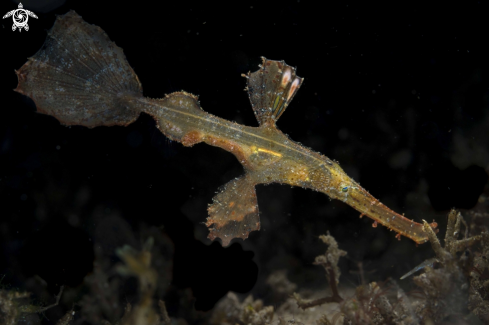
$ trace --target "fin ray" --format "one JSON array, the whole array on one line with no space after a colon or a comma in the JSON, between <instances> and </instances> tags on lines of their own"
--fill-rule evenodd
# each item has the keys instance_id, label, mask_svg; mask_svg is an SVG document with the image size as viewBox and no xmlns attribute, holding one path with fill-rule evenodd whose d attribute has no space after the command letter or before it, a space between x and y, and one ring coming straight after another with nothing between
<instances>
[{"instance_id":1,"label":"fin ray","mask_svg":"<svg viewBox=\"0 0 489 325\"><path fill-rule=\"evenodd\" d=\"M246 76L248 78L247 89L254 113L260 125L267 124L273 125L278 120L292 100L304 80L297 76L294 69L283 61L278 61L268 60L262 56L262 64L259 70Z\"/></svg>"},{"instance_id":2,"label":"fin ray","mask_svg":"<svg viewBox=\"0 0 489 325\"><path fill-rule=\"evenodd\" d=\"M222 191L213 198L213 203L208 207L209 216L205 224L209 227L210 232L208 238L212 240L218 237L221 238L223 246L228 246L230 242L233 238L239 238L246 239L251 231L260 230L260 224L255 186L250 176L246 175L228 182L224 187Z\"/></svg>"},{"instance_id":3,"label":"fin ray","mask_svg":"<svg viewBox=\"0 0 489 325\"><path fill-rule=\"evenodd\" d=\"M121 48L117 47L100 27L88 24L72 10L66 14L58 17L42 48L17 72L19 83L16 91L26 95L33 99L39 112L54 116L64 125L83 125L89 127L93 127L101 125L126 125L134 121L139 116L139 112L131 109L126 104L126 98L142 96L142 87L133 70L129 65Z\"/></svg>"}]
</instances>

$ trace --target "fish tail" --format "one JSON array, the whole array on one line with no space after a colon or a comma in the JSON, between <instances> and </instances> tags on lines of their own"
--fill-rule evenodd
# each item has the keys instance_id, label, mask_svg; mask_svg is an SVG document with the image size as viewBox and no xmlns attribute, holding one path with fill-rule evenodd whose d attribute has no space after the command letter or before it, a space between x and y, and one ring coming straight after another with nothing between
<instances>
[{"instance_id":1,"label":"fish tail","mask_svg":"<svg viewBox=\"0 0 489 325\"><path fill-rule=\"evenodd\" d=\"M139 115L139 111L130 107L127 98L142 97L142 87L135 73L128 63L121 48L115 45L101 28L87 23L73 10L66 14L58 17L42 48L32 57L16 72L19 82L16 91L30 97L34 101L39 112L53 116L65 125L83 125L88 127L118 125L127 125L136 120Z\"/></svg>"}]
</instances>

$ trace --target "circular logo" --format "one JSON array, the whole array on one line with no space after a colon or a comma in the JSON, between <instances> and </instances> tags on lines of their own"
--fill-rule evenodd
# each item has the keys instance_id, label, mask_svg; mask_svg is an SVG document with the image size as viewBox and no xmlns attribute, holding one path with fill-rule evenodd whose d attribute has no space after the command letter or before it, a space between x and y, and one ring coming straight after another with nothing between
<instances>
[{"instance_id":1,"label":"circular logo","mask_svg":"<svg viewBox=\"0 0 489 325\"><path fill-rule=\"evenodd\" d=\"M24 28L27 32L29 29L29 27L27 23L28 21L29 16L34 18L38 18L34 13L28 10L23 9L23 5L19 2L18 9L10 11L5 16L4 14L3 19L7 18L11 16L12 16L13 20L12 30L15 31L18 27L19 31L20 32Z\"/></svg>"}]
</instances>

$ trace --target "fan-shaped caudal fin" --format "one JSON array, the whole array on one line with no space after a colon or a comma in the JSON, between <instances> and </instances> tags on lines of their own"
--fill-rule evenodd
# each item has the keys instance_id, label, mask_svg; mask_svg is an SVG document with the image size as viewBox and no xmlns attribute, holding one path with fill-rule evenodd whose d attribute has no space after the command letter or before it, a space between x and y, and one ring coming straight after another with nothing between
<instances>
[{"instance_id":1,"label":"fan-shaped caudal fin","mask_svg":"<svg viewBox=\"0 0 489 325\"><path fill-rule=\"evenodd\" d=\"M138 118L139 112L127 108L126 101L127 96L141 96L142 88L136 75L126 60L123 51L112 42L101 28L87 23L78 15L73 11L58 17L42 48L21 67L17 74L19 81L16 91L28 96L34 100L38 111L55 117L64 125L81 125L92 127L103 125L126 125Z\"/></svg>"},{"instance_id":2,"label":"fan-shaped caudal fin","mask_svg":"<svg viewBox=\"0 0 489 325\"><path fill-rule=\"evenodd\" d=\"M260 230L260 225L257 201L255 189L255 185L249 176L247 175L235 179L224 185L223 190L213 198L213 202L208 209L209 215L206 224L210 231L208 238L213 240L217 237L221 238L223 246L228 246L230 242L233 238L239 238L246 239L251 231Z\"/></svg>"},{"instance_id":3,"label":"fan-shaped caudal fin","mask_svg":"<svg viewBox=\"0 0 489 325\"><path fill-rule=\"evenodd\" d=\"M244 75L248 80L247 85L247 89L254 113L260 125L266 124L273 125L283 113L294 97L302 83L303 79L297 76L294 68L281 61L268 60L262 56L262 64L258 71Z\"/></svg>"}]
</instances>

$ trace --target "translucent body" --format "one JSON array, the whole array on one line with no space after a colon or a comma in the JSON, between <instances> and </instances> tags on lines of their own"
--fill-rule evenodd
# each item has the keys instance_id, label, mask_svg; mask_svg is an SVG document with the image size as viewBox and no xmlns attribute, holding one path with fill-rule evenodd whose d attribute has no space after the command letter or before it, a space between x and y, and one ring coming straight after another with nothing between
<instances>
[{"instance_id":1,"label":"translucent body","mask_svg":"<svg viewBox=\"0 0 489 325\"><path fill-rule=\"evenodd\" d=\"M259 70L245 76L248 80L247 88L254 113L260 125L256 127L243 126L212 115L202 110L195 96L185 92L175 92L159 100L142 97L142 88L136 75L126 60L122 50L115 45L100 28L86 23L72 11L58 18L42 49L17 72L19 84L16 90L32 98L40 112L54 116L66 125L76 124L91 127L102 125L126 125L132 122L143 112L155 118L158 127L166 136L187 146L202 142L224 149L235 155L246 171L245 175L229 182L213 199L206 224L210 229L209 239L221 238L223 245L228 245L233 238L247 238L249 233L260 228L255 188L256 184L282 183L312 189L345 202L367 216L418 243L426 242L427 238L422 226L392 211L377 200L347 175L336 162L293 141L276 128L275 123L287 108L302 82L293 69L282 61L264 60Z\"/></svg>"}]
</instances>

